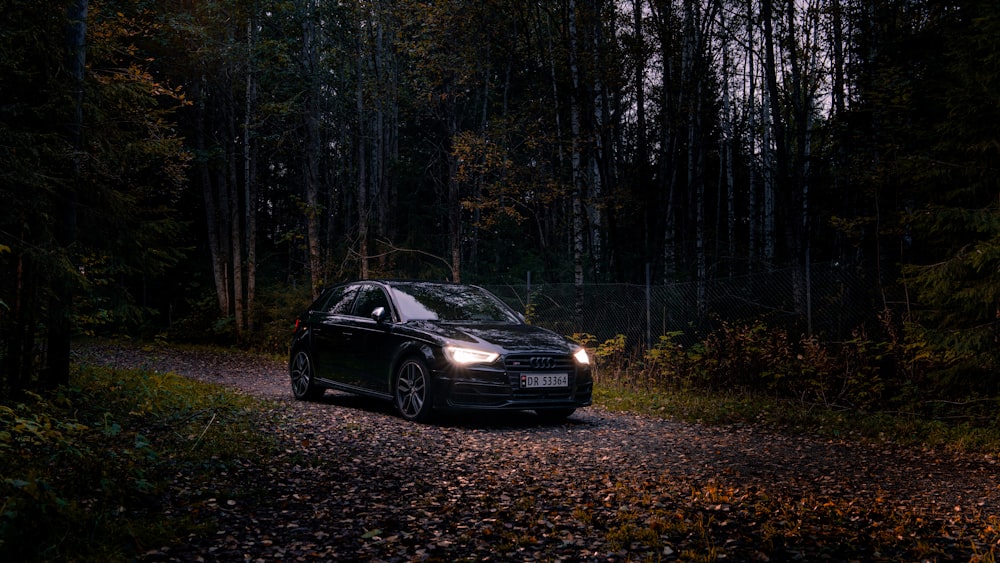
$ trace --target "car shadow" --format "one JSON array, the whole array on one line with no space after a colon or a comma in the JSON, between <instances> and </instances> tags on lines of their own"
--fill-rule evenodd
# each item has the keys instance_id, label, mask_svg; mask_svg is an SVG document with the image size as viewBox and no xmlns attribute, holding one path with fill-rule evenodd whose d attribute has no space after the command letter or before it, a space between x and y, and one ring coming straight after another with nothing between
<instances>
[{"instance_id":1,"label":"car shadow","mask_svg":"<svg viewBox=\"0 0 1000 563\"><path fill-rule=\"evenodd\" d=\"M453 412L438 413L430 423L438 426L450 428L464 428L480 430L518 430L534 428L555 428L592 426L591 422L582 419L575 414L567 419L555 421L540 416L531 411L457 411Z\"/></svg>"},{"instance_id":2,"label":"car shadow","mask_svg":"<svg viewBox=\"0 0 1000 563\"><path fill-rule=\"evenodd\" d=\"M346 408L396 416L399 416L395 409L389 401L377 398L331 390L327 390L323 397L316 402L331 405Z\"/></svg>"},{"instance_id":3,"label":"car shadow","mask_svg":"<svg viewBox=\"0 0 1000 563\"><path fill-rule=\"evenodd\" d=\"M564 420L553 421L538 415L532 411L445 411L435 413L426 424L446 428L464 428L480 430L515 430L535 428L585 427L593 426L593 422L585 419L577 413ZM332 390L328 390L316 403L390 416L403 420L390 402L382 399Z\"/></svg>"}]
</instances>

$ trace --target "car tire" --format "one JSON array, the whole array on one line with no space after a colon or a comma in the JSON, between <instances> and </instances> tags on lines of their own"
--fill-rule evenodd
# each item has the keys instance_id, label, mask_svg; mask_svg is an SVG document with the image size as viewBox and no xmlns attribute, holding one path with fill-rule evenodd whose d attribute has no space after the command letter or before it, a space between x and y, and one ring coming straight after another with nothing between
<instances>
[{"instance_id":1,"label":"car tire","mask_svg":"<svg viewBox=\"0 0 1000 563\"><path fill-rule=\"evenodd\" d=\"M541 409L536 411L536 415L545 423L558 423L563 421L572 415L577 410L574 408L563 408L559 409Z\"/></svg>"},{"instance_id":2,"label":"car tire","mask_svg":"<svg viewBox=\"0 0 1000 563\"><path fill-rule=\"evenodd\" d=\"M403 418L409 421L423 422L429 419L432 411L432 404L430 388L430 372L425 362L418 358L414 357L405 360L401 363L397 371L393 386L393 398L396 409Z\"/></svg>"},{"instance_id":3,"label":"car tire","mask_svg":"<svg viewBox=\"0 0 1000 563\"><path fill-rule=\"evenodd\" d=\"M310 356L306 350L300 349L295 353L289 367L290 379L293 394L296 399L313 401L319 399L323 396L325 389L316 385L314 376L315 374L312 361Z\"/></svg>"}]
</instances>

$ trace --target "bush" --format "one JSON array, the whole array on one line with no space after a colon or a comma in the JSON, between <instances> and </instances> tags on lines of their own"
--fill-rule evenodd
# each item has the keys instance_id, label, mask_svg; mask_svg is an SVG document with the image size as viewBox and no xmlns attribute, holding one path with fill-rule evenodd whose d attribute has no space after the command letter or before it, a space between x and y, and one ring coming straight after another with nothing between
<instances>
[{"instance_id":1,"label":"bush","mask_svg":"<svg viewBox=\"0 0 1000 563\"><path fill-rule=\"evenodd\" d=\"M686 387L695 383L694 377L697 372L694 367L700 360L698 353L699 348L693 347L687 351L675 339L682 336L682 332L673 332L666 335L660 336L654 347L645 354L646 370L651 372L647 379L672 387Z\"/></svg>"},{"instance_id":2,"label":"bush","mask_svg":"<svg viewBox=\"0 0 1000 563\"><path fill-rule=\"evenodd\" d=\"M255 330L250 336L251 340L247 343L251 349L261 352L286 354L292 335L296 317L310 305L311 299L306 284L302 284L301 289L292 291L284 284L276 286L269 286L260 291L253 315Z\"/></svg>"},{"instance_id":3,"label":"bush","mask_svg":"<svg viewBox=\"0 0 1000 563\"><path fill-rule=\"evenodd\" d=\"M935 354L920 332L907 325L892 323L885 317L876 331L886 338L874 338L865 327L856 328L849 340L841 342L824 342L814 335L794 339L784 330L771 327L759 320L746 323L722 322L718 329L686 346L680 343L691 338L679 331L662 335L652 348L644 351L629 346L623 334L599 344L592 334L576 334L576 339L589 348L600 368L602 382L639 389L696 390L711 392L759 394L837 409L868 410L891 408L933 415L924 405L934 404L937 411L944 405L960 402L966 415L983 419L983 411L994 403L985 399L984 388L954 383L962 378L948 379L961 359L945 354ZM947 416L956 417L953 410Z\"/></svg>"}]
</instances>

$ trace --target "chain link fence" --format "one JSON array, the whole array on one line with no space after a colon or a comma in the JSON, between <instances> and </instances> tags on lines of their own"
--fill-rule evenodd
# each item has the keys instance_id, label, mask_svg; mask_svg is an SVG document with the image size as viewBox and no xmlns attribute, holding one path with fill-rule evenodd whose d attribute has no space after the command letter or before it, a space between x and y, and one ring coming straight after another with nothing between
<instances>
[{"instance_id":1,"label":"chain link fence","mask_svg":"<svg viewBox=\"0 0 1000 563\"><path fill-rule=\"evenodd\" d=\"M567 335L585 333L593 335L601 342L621 334L625 335L629 346L654 345L661 335L678 334L693 340L705 335L724 322L763 320L770 325L786 328L791 333L816 335L825 340L840 340L848 337L859 324L875 319L877 310L874 293L859 273L834 262L810 266L808 273L798 269L786 269L707 280L703 282L687 282L664 285L612 284L531 284L526 273L524 285L484 285L516 310L528 313L530 322Z\"/></svg>"}]
</instances>

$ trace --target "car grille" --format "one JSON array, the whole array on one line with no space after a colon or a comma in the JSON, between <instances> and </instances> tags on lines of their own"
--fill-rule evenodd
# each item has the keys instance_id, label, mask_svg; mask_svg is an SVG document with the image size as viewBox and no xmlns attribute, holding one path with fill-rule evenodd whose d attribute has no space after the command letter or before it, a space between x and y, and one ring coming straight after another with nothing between
<instances>
[{"instance_id":1,"label":"car grille","mask_svg":"<svg viewBox=\"0 0 1000 563\"><path fill-rule=\"evenodd\" d=\"M529 354L509 355L504 361L509 383L515 399L527 401L536 400L551 400L572 399L574 395L574 389L576 385L576 366L571 356L557 355ZM568 388L549 388L521 389L521 377L523 373L535 374L554 373L568 373Z\"/></svg>"},{"instance_id":2,"label":"car grille","mask_svg":"<svg viewBox=\"0 0 1000 563\"><path fill-rule=\"evenodd\" d=\"M505 367L508 372L517 372L518 374L524 372L538 373L551 372L573 372L575 367L572 358L568 356L550 355L511 355L505 358Z\"/></svg>"}]
</instances>

